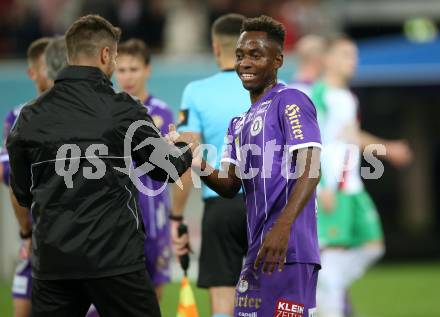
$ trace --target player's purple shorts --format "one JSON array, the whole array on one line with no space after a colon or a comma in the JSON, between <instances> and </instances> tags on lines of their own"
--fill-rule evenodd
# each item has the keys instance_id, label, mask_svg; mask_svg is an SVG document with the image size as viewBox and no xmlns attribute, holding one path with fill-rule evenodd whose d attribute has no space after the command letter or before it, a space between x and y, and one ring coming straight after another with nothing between
<instances>
[{"instance_id":1,"label":"player's purple shorts","mask_svg":"<svg viewBox=\"0 0 440 317\"><path fill-rule=\"evenodd\" d=\"M274 271L272 275L264 274L259 269L258 273L254 270L252 265L246 265L243 269L238 283L236 288L234 317L313 317L317 316L316 309L316 290L318 274L318 266L311 264L293 263L295 264L286 264L282 272Z\"/></svg>"},{"instance_id":2,"label":"player's purple shorts","mask_svg":"<svg viewBox=\"0 0 440 317\"><path fill-rule=\"evenodd\" d=\"M31 260L21 260L17 266L13 281L12 288L12 292L13 298L31 299L32 280L31 271L32 273Z\"/></svg>"},{"instance_id":3,"label":"player's purple shorts","mask_svg":"<svg viewBox=\"0 0 440 317\"><path fill-rule=\"evenodd\" d=\"M154 239L147 237L145 243L144 250L146 261L146 265L147 271L149 275L154 286L156 287L166 283L170 282L170 264L169 266L171 255L170 240L170 236L169 231L168 233L160 236Z\"/></svg>"}]
</instances>

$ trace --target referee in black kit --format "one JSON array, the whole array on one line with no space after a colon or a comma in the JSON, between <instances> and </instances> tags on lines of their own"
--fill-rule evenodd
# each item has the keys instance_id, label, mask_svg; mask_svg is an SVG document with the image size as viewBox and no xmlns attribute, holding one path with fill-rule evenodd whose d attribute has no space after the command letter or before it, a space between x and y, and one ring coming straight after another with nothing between
<instances>
[{"instance_id":1,"label":"referee in black kit","mask_svg":"<svg viewBox=\"0 0 440 317\"><path fill-rule=\"evenodd\" d=\"M11 186L20 205L29 209L32 215L32 243L33 281L32 316L84 316L92 302L101 316L160 316L159 306L151 283L146 273L144 255L144 231L137 205L136 183L133 177L140 170L156 180L173 182L189 168L192 160L191 137L182 135L175 146L169 144L161 137L145 107L125 93L114 93L110 79L114 70L120 31L99 15L87 15L76 20L65 34L69 65L59 73L53 88L24 107L7 141L11 168ZM131 164L132 158L137 167L135 171Z\"/></svg>"}]
</instances>

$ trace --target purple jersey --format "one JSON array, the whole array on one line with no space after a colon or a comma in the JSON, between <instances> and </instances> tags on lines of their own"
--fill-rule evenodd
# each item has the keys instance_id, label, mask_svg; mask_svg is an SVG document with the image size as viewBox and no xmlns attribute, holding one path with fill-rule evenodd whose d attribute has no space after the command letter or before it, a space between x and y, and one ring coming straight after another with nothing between
<instances>
[{"instance_id":1,"label":"purple jersey","mask_svg":"<svg viewBox=\"0 0 440 317\"><path fill-rule=\"evenodd\" d=\"M238 166L247 209L249 249L246 258L246 264L254 261L265 235L277 219L285 206L296 183L296 178L291 174L295 172L295 162L292 162L292 152L301 148L312 147L321 147L321 142L315 107L308 97L303 93L297 90L289 88L282 84L277 84L254 104L242 116L232 119L228 132L229 145L224 154L222 161L232 163ZM316 264L320 263L317 235L316 212L316 193L313 193L292 226L286 258L286 263L305 263Z\"/></svg>"},{"instance_id":2,"label":"purple jersey","mask_svg":"<svg viewBox=\"0 0 440 317\"><path fill-rule=\"evenodd\" d=\"M30 300L31 298L32 278L31 275L32 271L32 267L30 259L21 259L16 269L13 281L12 288L12 292L13 298L27 299ZM24 105L20 105L7 113L3 126L3 138L5 144L6 140L23 106ZM4 145L0 154L0 162L3 166L3 181L5 185L9 186L9 158L6 147ZM32 222L32 216L29 213L29 218Z\"/></svg>"},{"instance_id":3,"label":"purple jersey","mask_svg":"<svg viewBox=\"0 0 440 317\"><path fill-rule=\"evenodd\" d=\"M3 181L8 187L9 183L9 170L10 170L8 153L5 145L7 137L9 136L10 131L16 120L23 106L24 105L20 105L9 112L7 114L4 122L3 129L3 137L4 145L1 151L0 156L0 162L3 166Z\"/></svg>"},{"instance_id":4,"label":"purple jersey","mask_svg":"<svg viewBox=\"0 0 440 317\"><path fill-rule=\"evenodd\" d=\"M139 177L144 186L159 193L154 196L149 196L139 193L139 203L146 232L145 252L147 269L155 286L162 284L169 281L169 260L171 256L170 242L170 231L168 218L170 207L169 194L167 189L161 191L160 188L164 187L164 183L153 180L146 175ZM155 124L160 130L163 135L168 133L168 126L173 123L173 114L167 105L162 101L156 98L149 96L144 103Z\"/></svg>"},{"instance_id":5,"label":"purple jersey","mask_svg":"<svg viewBox=\"0 0 440 317\"><path fill-rule=\"evenodd\" d=\"M139 195L139 202L141 209L147 236L151 238L156 238L161 234L168 218L168 211L170 208L169 195L168 190L163 190L158 195L150 197L141 193ZM155 124L160 130L163 135L167 133L169 124L173 124L173 114L167 105L162 101L151 96L150 95L144 103ZM163 182L154 181L145 174L140 179L146 187L152 190L157 190L164 186Z\"/></svg>"}]
</instances>

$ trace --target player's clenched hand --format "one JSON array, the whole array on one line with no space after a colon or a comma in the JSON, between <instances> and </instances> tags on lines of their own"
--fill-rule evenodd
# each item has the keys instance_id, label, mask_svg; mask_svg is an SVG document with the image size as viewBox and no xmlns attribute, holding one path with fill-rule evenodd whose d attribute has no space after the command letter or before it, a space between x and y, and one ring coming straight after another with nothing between
<instances>
[{"instance_id":1,"label":"player's clenched hand","mask_svg":"<svg viewBox=\"0 0 440 317\"><path fill-rule=\"evenodd\" d=\"M176 256L179 256L184 255L190 252L191 250L189 242L189 238L188 234L185 234L179 237L178 234L178 228L181 222L172 220L171 223L171 235L173 252L174 252Z\"/></svg>"},{"instance_id":2,"label":"player's clenched hand","mask_svg":"<svg viewBox=\"0 0 440 317\"><path fill-rule=\"evenodd\" d=\"M278 271L282 271L284 266L289 239L290 235L291 225L292 224L281 221L277 221L273 226L267 233L264 238L263 242L259 250L254 266L255 270L259 269L261 264L263 273L273 274L272 273L278 265Z\"/></svg>"},{"instance_id":3,"label":"player's clenched hand","mask_svg":"<svg viewBox=\"0 0 440 317\"><path fill-rule=\"evenodd\" d=\"M187 144L190 148L192 153L194 153L195 149L199 146L199 142L198 141L195 137L193 133L187 132L177 133L176 128L174 124L170 124L169 127L169 132L167 137L170 141L174 143L183 142Z\"/></svg>"},{"instance_id":4,"label":"player's clenched hand","mask_svg":"<svg viewBox=\"0 0 440 317\"><path fill-rule=\"evenodd\" d=\"M173 144L177 142L177 140L180 136L180 135L176 130L176 128L174 124L170 124L168 127L168 134L165 135L165 137L168 142L168 143Z\"/></svg>"}]
</instances>

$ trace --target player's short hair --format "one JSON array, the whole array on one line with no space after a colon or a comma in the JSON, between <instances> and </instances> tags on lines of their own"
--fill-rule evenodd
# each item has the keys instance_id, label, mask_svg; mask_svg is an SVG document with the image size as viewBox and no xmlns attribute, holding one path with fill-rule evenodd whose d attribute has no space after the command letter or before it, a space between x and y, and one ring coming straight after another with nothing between
<instances>
[{"instance_id":1,"label":"player's short hair","mask_svg":"<svg viewBox=\"0 0 440 317\"><path fill-rule=\"evenodd\" d=\"M44 54L46 48L51 40L49 37L44 37L36 40L32 42L29 46L27 50L27 57L28 61L32 63L39 59L42 54Z\"/></svg>"},{"instance_id":2,"label":"player's short hair","mask_svg":"<svg viewBox=\"0 0 440 317\"><path fill-rule=\"evenodd\" d=\"M238 38L241 32L242 25L246 18L242 14L230 13L221 16L215 20L213 24L211 29L213 35L222 36L229 36Z\"/></svg>"},{"instance_id":3,"label":"player's short hair","mask_svg":"<svg viewBox=\"0 0 440 317\"><path fill-rule=\"evenodd\" d=\"M55 80L60 70L67 66L67 48L64 36L60 36L53 38L47 46L45 52L45 57L48 79Z\"/></svg>"},{"instance_id":4,"label":"player's short hair","mask_svg":"<svg viewBox=\"0 0 440 317\"><path fill-rule=\"evenodd\" d=\"M270 17L265 15L260 16L255 18L249 18L244 21L242 28L240 33L253 31L260 32L265 32L268 38L279 44L281 49L284 47L285 35L285 27L281 23L274 19Z\"/></svg>"},{"instance_id":5,"label":"player's short hair","mask_svg":"<svg viewBox=\"0 0 440 317\"><path fill-rule=\"evenodd\" d=\"M296 52L298 59L302 62L307 61L316 57L320 57L325 53L327 45L325 38L318 35L309 34L304 36L299 39L296 45Z\"/></svg>"},{"instance_id":6,"label":"player's short hair","mask_svg":"<svg viewBox=\"0 0 440 317\"><path fill-rule=\"evenodd\" d=\"M101 48L115 44L119 42L121 34L120 28L113 26L109 21L98 15L94 15L90 15L82 16L71 25L66 32L65 37L67 47L68 57L70 59L78 57L81 54L89 57L96 56Z\"/></svg>"},{"instance_id":7,"label":"player's short hair","mask_svg":"<svg viewBox=\"0 0 440 317\"><path fill-rule=\"evenodd\" d=\"M150 63L151 57L150 49L149 48L145 42L139 39L133 38L121 43L118 47L118 55L122 55L126 54L132 56L136 56L142 59L147 66Z\"/></svg>"}]
</instances>

